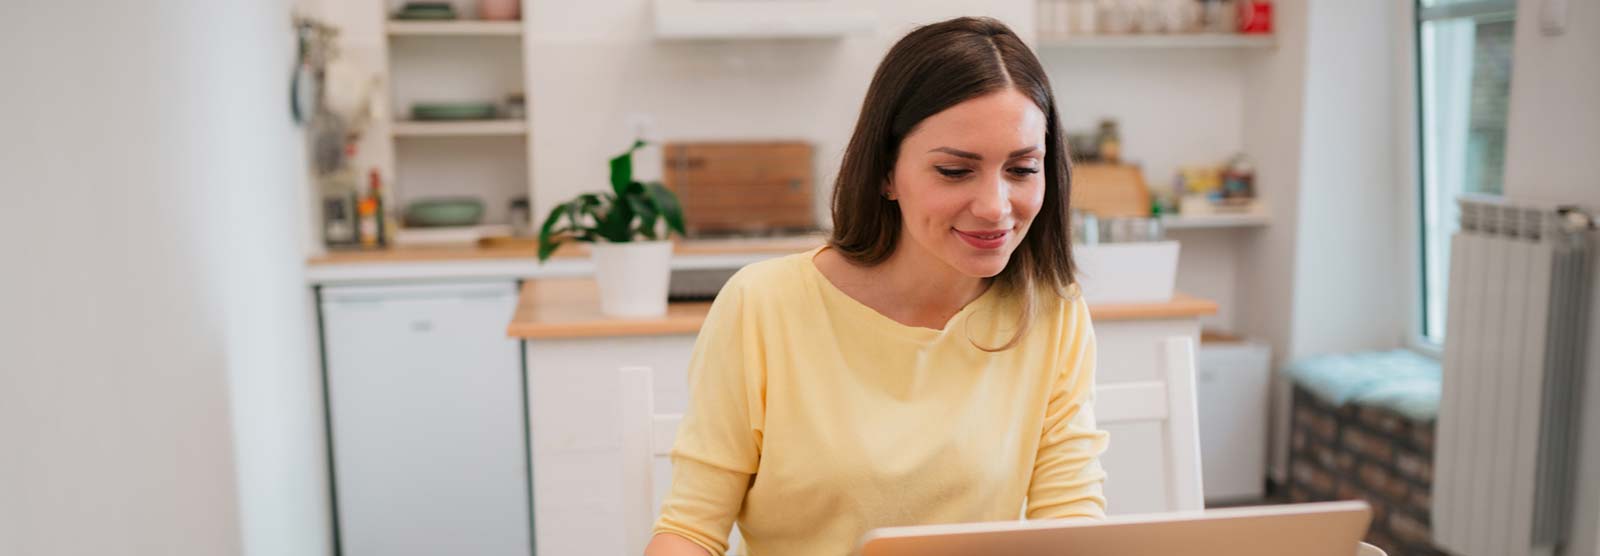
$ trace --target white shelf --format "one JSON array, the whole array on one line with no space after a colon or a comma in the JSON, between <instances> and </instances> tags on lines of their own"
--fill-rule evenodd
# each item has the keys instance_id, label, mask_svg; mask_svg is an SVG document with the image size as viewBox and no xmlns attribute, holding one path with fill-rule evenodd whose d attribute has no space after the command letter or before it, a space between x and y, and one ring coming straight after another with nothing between
<instances>
[{"instance_id":1,"label":"white shelf","mask_svg":"<svg viewBox=\"0 0 1600 556\"><path fill-rule=\"evenodd\" d=\"M1162 216L1163 227L1167 230L1239 228L1264 227L1270 223L1270 218L1265 214L1253 212L1247 213L1229 213L1190 215L1181 214Z\"/></svg>"},{"instance_id":2,"label":"white shelf","mask_svg":"<svg viewBox=\"0 0 1600 556\"><path fill-rule=\"evenodd\" d=\"M1277 47L1276 36L1268 34L1125 34L1123 35L1088 35L1068 37L1046 37L1039 40L1039 47L1058 48L1122 48L1126 49L1149 48L1183 49L1188 48L1253 48L1268 49Z\"/></svg>"},{"instance_id":3,"label":"white shelf","mask_svg":"<svg viewBox=\"0 0 1600 556\"><path fill-rule=\"evenodd\" d=\"M395 137L439 137L462 136L502 136L525 135L528 128L527 120L477 120L475 121L398 121L393 123L392 132Z\"/></svg>"},{"instance_id":4,"label":"white shelf","mask_svg":"<svg viewBox=\"0 0 1600 556\"><path fill-rule=\"evenodd\" d=\"M417 21L388 20L385 25L389 36L520 36L523 32L523 25L521 21L488 21L466 20Z\"/></svg>"}]
</instances>

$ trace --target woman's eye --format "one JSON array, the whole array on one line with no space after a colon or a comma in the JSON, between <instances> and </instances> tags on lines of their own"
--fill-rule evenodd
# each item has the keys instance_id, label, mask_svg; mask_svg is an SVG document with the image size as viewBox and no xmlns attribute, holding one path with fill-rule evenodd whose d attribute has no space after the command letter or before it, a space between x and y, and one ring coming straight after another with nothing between
<instances>
[{"instance_id":1,"label":"woman's eye","mask_svg":"<svg viewBox=\"0 0 1600 556\"><path fill-rule=\"evenodd\" d=\"M1029 167L1015 167L1010 169L1010 172L1014 175L1020 177L1027 177L1027 176L1039 173L1040 169Z\"/></svg>"},{"instance_id":2,"label":"woman's eye","mask_svg":"<svg viewBox=\"0 0 1600 556\"><path fill-rule=\"evenodd\" d=\"M942 176L950 178L956 178L963 177L971 173L971 170L963 168L937 167L935 168Z\"/></svg>"}]
</instances>

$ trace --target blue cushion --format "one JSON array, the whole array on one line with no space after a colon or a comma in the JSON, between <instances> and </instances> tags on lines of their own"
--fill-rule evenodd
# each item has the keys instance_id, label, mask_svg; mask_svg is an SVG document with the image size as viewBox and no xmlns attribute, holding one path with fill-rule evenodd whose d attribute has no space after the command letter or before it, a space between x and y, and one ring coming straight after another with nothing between
<instances>
[{"instance_id":1,"label":"blue cushion","mask_svg":"<svg viewBox=\"0 0 1600 556\"><path fill-rule=\"evenodd\" d=\"M1413 420L1428 421L1437 417L1440 394L1440 366L1437 360L1408 350L1327 355L1307 358L1293 362L1284 371L1294 382L1322 400L1336 406L1352 403L1387 408Z\"/></svg>"}]
</instances>

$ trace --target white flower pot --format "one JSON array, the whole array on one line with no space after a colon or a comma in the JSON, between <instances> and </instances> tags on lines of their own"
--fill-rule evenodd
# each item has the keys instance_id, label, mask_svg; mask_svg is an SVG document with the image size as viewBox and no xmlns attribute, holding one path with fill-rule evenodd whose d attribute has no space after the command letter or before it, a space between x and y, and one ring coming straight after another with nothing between
<instances>
[{"instance_id":1,"label":"white flower pot","mask_svg":"<svg viewBox=\"0 0 1600 556\"><path fill-rule=\"evenodd\" d=\"M673 246L671 241L648 241L644 242L615 243L597 242L590 245L596 277L600 292L602 313L608 316L623 318L643 318L664 316L666 312Z\"/></svg>"}]
</instances>

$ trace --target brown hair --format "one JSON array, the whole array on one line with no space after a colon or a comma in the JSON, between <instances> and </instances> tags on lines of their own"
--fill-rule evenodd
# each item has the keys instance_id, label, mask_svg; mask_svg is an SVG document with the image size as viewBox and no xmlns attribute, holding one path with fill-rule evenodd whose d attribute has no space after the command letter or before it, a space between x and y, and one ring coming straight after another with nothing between
<instances>
[{"instance_id":1,"label":"brown hair","mask_svg":"<svg viewBox=\"0 0 1600 556\"><path fill-rule=\"evenodd\" d=\"M996 285L1019 298L1021 308L1016 334L999 348L978 347L987 351L1001 351L1016 345L1025 334L1038 309L1036 295L1042 286L1065 298L1076 273L1070 246L1070 168L1052 90L1042 67L1033 53L1009 27L991 18L960 17L914 29L891 48L874 74L834 187L832 202L834 229L828 245L856 264L870 267L886 260L897 246L902 226L898 205L880 194L894 166L902 140L923 120L964 101L1012 87L1032 100L1046 116L1044 171L1045 197L1039 213L1005 268L996 277Z\"/></svg>"}]
</instances>

